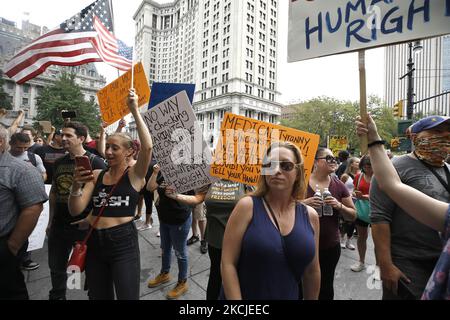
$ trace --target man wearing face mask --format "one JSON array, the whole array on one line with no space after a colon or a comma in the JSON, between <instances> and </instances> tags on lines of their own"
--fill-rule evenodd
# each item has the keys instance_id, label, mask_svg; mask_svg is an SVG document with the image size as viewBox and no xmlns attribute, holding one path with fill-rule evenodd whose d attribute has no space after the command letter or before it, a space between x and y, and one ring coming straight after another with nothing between
<instances>
[{"instance_id":1,"label":"man wearing face mask","mask_svg":"<svg viewBox=\"0 0 450 320\"><path fill-rule=\"evenodd\" d=\"M371 182L370 196L372 231L383 284L383 300L412 299L420 299L428 280L439 257L442 245L438 232L416 221L395 204L388 196L379 189L375 177ZM430 116L415 123L411 128L411 139L414 146L414 151L407 155L394 158L393 163L402 181L402 182L438 200L450 203L450 174L449 165L444 163L450 152L450 117Z\"/></svg>"}]
</instances>

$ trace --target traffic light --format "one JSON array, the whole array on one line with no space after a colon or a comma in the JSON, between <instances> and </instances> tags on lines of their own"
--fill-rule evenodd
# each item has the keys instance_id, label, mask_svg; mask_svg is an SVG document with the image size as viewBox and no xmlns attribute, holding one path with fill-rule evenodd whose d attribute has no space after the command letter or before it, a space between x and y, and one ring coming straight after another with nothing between
<instances>
[{"instance_id":1,"label":"traffic light","mask_svg":"<svg viewBox=\"0 0 450 320\"><path fill-rule=\"evenodd\" d=\"M401 100L394 105L393 110L393 116L395 117L402 118L404 114L403 109L403 101Z\"/></svg>"}]
</instances>

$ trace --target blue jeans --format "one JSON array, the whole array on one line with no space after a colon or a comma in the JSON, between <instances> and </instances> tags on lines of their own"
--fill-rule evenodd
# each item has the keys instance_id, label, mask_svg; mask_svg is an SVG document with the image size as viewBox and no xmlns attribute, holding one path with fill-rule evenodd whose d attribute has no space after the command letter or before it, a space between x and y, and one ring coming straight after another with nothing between
<instances>
[{"instance_id":1,"label":"blue jeans","mask_svg":"<svg viewBox=\"0 0 450 320\"><path fill-rule=\"evenodd\" d=\"M179 225L172 225L160 223L161 248L162 250L162 266L161 273L170 271L172 247L174 248L178 263L179 272L178 277L178 281L187 279L188 269L187 240L192 221L192 213L185 222Z\"/></svg>"},{"instance_id":2,"label":"blue jeans","mask_svg":"<svg viewBox=\"0 0 450 320\"><path fill-rule=\"evenodd\" d=\"M86 269L86 273L89 289L89 296L91 300L114 300L114 293L118 300L139 300L140 292L140 254L138 238L138 234L134 223L130 222L112 228L94 231L89 239L87 244Z\"/></svg>"}]
</instances>

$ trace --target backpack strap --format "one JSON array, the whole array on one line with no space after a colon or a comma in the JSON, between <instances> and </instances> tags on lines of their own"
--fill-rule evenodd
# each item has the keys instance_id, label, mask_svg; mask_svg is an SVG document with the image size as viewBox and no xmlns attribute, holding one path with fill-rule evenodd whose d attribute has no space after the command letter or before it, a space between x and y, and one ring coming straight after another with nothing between
<instances>
[{"instance_id":1,"label":"backpack strap","mask_svg":"<svg viewBox=\"0 0 450 320\"><path fill-rule=\"evenodd\" d=\"M34 167L37 167L37 162L36 155L32 152L27 151L28 158L31 163Z\"/></svg>"}]
</instances>

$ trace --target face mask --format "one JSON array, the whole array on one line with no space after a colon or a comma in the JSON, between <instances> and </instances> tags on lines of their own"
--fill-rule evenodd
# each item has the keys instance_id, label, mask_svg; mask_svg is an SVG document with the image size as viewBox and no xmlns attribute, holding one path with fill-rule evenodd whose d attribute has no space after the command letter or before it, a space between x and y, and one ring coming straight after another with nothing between
<instances>
[{"instance_id":1,"label":"face mask","mask_svg":"<svg viewBox=\"0 0 450 320\"><path fill-rule=\"evenodd\" d=\"M421 138L417 138L414 142L415 148L415 152L418 158L426 162L431 165L436 167L440 167L444 165L445 160L447 159L448 153L450 149L450 141L449 137L438 136L438 137Z\"/></svg>"}]
</instances>

